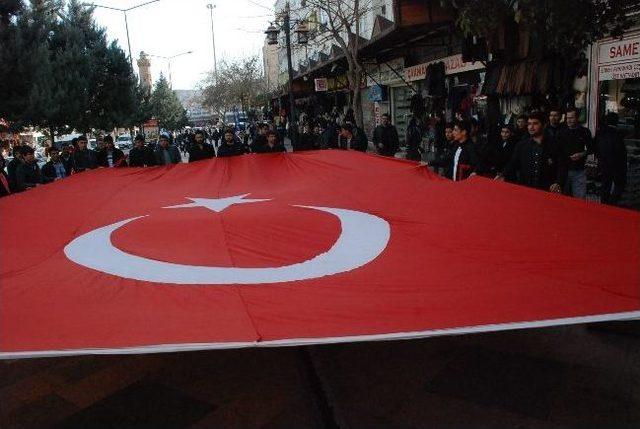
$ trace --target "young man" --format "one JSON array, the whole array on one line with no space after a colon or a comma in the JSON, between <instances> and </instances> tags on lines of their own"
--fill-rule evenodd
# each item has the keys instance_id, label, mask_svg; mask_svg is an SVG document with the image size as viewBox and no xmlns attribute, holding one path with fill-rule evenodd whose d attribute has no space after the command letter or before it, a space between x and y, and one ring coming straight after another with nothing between
<instances>
[{"instance_id":1,"label":"young man","mask_svg":"<svg viewBox=\"0 0 640 429\"><path fill-rule=\"evenodd\" d=\"M578 121L578 111L575 109L569 109L566 113L566 121L567 127L558 134L556 143L559 159L560 179L564 186L563 192L567 195L571 195L582 199L586 198L587 181L585 168L585 164L587 156L596 152L590 130L580 125Z\"/></svg>"},{"instance_id":2,"label":"young man","mask_svg":"<svg viewBox=\"0 0 640 429\"><path fill-rule=\"evenodd\" d=\"M467 121L460 121L453 127L453 136L457 146L450 164L451 177L453 181L459 181L464 180L474 174L478 164L478 155L474 144L471 139L472 127L471 123Z\"/></svg>"},{"instance_id":3,"label":"young man","mask_svg":"<svg viewBox=\"0 0 640 429\"><path fill-rule=\"evenodd\" d=\"M366 152L368 145L368 141L364 135L364 133L358 133L357 128L350 123L343 123L340 128L339 141L339 148L346 150L354 150L362 152Z\"/></svg>"},{"instance_id":4,"label":"young man","mask_svg":"<svg viewBox=\"0 0 640 429\"><path fill-rule=\"evenodd\" d=\"M18 167L16 173L16 183L17 191L20 192L36 187L42 183L40 171L34 153L34 149L28 146L22 146L20 150L23 162Z\"/></svg>"},{"instance_id":5,"label":"young man","mask_svg":"<svg viewBox=\"0 0 640 429\"><path fill-rule=\"evenodd\" d=\"M87 137L83 135L78 137L76 143L77 147L72 156L73 169L75 173L83 172L88 169L94 169L98 167L97 161L97 157L95 152L87 148Z\"/></svg>"},{"instance_id":6,"label":"young man","mask_svg":"<svg viewBox=\"0 0 640 429\"><path fill-rule=\"evenodd\" d=\"M517 117L516 122L514 133L515 142L519 142L520 140L528 138L529 134L528 133L528 119L527 115L522 114Z\"/></svg>"},{"instance_id":7,"label":"young man","mask_svg":"<svg viewBox=\"0 0 640 429\"><path fill-rule=\"evenodd\" d=\"M266 143L258 148L256 153L267 153L286 152L284 145L278 141L278 134L274 131L268 131L266 135Z\"/></svg>"},{"instance_id":8,"label":"young man","mask_svg":"<svg viewBox=\"0 0 640 429\"><path fill-rule=\"evenodd\" d=\"M263 123L258 125L257 132L251 143L250 148L252 152L257 153L261 153L262 147L267 144L268 134L268 125Z\"/></svg>"},{"instance_id":9,"label":"young man","mask_svg":"<svg viewBox=\"0 0 640 429\"><path fill-rule=\"evenodd\" d=\"M391 124L391 119L389 114L383 114L381 120L381 125L379 125L374 129L373 138L373 142L379 154L383 156L394 157L399 149L399 139L396 127Z\"/></svg>"},{"instance_id":10,"label":"young man","mask_svg":"<svg viewBox=\"0 0 640 429\"><path fill-rule=\"evenodd\" d=\"M23 163L23 159L21 150L21 146L14 146L13 151L13 159L7 164L7 168L8 184L11 192L18 192L17 183L17 170L19 166Z\"/></svg>"},{"instance_id":11,"label":"young man","mask_svg":"<svg viewBox=\"0 0 640 429\"><path fill-rule=\"evenodd\" d=\"M53 149L50 152L50 160L45 164L43 166L41 170L42 180L43 183L50 183L63 178L67 177L69 173L61 159L60 154L57 150Z\"/></svg>"},{"instance_id":12,"label":"young man","mask_svg":"<svg viewBox=\"0 0 640 429\"><path fill-rule=\"evenodd\" d=\"M233 129L229 128L225 130L224 136L224 140L218 149L217 157L228 157L242 155L246 153L245 147L240 141L236 139L234 134Z\"/></svg>"},{"instance_id":13,"label":"young man","mask_svg":"<svg viewBox=\"0 0 640 429\"><path fill-rule=\"evenodd\" d=\"M496 169L499 173L503 172L507 164L511 159L517 143L514 139L512 129L506 124L501 126L500 133L500 140L494 145L496 153Z\"/></svg>"},{"instance_id":14,"label":"young man","mask_svg":"<svg viewBox=\"0 0 640 429\"><path fill-rule=\"evenodd\" d=\"M562 189L557 179L558 165L556 153L552 144L545 138L544 127L544 114L534 111L528 118L528 129L529 137L517 143L510 161L506 165L503 172L497 176L495 180L503 180L507 178L511 181L529 187L559 193Z\"/></svg>"},{"instance_id":15,"label":"young man","mask_svg":"<svg viewBox=\"0 0 640 429\"><path fill-rule=\"evenodd\" d=\"M155 158L153 152L145 143L145 139L143 135L137 135L134 140L134 147L130 150L128 158L129 162L129 166L134 167L143 167L155 165Z\"/></svg>"},{"instance_id":16,"label":"young man","mask_svg":"<svg viewBox=\"0 0 640 429\"><path fill-rule=\"evenodd\" d=\"M551 143L555 145L557 140L558 135L563 128L564 128L561 124L562 113L561 109L557 107L554 107L549 110L549 122L545 130L547 138Z\"/></svg>"},{"instance_id":17,"label":"young man","mask_svg":"<svg viewBox=\"0 0 640 429\"><path fill-rule=\"evenodd\" d=\"M215 150L213 146L205 142L205 132L202 130L198 130L195 132L194 141L190 147L188 152L189 154L189 163L201 160L215 158Z\"/></svg>"},{"instance_id":18,"label":"young man","mask_svg":"<svg viewBox=\"0 0 640 429\"><path fill-rule=\"evenodd\" d=\"M115 147L113 138L110 134L104 137L103 142L104 142L103 149L98 152L97 158L99 166L108 168L119 167L126 167L127 165L124 153L119 149Z\"/></svg>"},{"instance_id":19,"label":"young man","mask_svg":"<svg viewBox=\"0 0 640 429\"><path fill-rule=\"evenodd\" d=\"M180 152L176 146L170 144L170 138L168 134L162 133L159 138L159 146L155 152L155 159L156 165L167 165L176 164L181 162L181 157Z\"/></svg>"}]
</instances>

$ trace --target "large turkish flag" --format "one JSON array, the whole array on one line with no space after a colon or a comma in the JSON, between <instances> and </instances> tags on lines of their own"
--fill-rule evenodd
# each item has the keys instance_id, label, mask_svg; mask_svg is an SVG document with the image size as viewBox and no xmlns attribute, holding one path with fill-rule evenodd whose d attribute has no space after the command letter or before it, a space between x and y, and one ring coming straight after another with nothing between
<instances>
[{"instance_id":1,"label":"large turkish flag","mask_svg":"<svg viewBox=\"0 0 640 429\"><path fill-rule=\"evenodd\" d=\"M0 283L0 357L95 353L124 353L422 337L434 335L488 331L640 317L640 216L636 213L479 178L455 183L438 177L414 163L353 152L327 151L289 154L251 155L164 167L95 170L0 200L2 219Z\"/></svg>"}]
</instances>

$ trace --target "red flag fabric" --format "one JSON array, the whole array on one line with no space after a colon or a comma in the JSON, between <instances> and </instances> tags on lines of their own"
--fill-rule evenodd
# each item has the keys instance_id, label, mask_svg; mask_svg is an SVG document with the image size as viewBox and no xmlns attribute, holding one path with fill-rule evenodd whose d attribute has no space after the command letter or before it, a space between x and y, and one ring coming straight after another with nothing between
<instances>
[{"instance_id":1,"label":"red flag fabric","mask_svg":"<svg viewBox=\"0 0 640 429\"><path fill-rule=\"evenodd\" d=\"M249 155L165 167L94 170L0 200L2 218L0 284L0 356L6 358L89 353L135 353L233 347L266 346L407 338L634 318L640 317L640 215L631 212L476 177L463 182L450 182L413 163L354 152L324 151L287 154Z\"/></svg>"}]
</instances>

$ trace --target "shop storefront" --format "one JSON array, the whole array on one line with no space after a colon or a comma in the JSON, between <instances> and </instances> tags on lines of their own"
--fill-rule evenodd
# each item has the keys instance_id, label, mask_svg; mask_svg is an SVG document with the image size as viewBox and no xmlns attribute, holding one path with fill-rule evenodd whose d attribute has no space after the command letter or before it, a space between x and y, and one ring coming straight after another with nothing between
<instances>
[{"instance_id":1,"label":"shop storefront","mask_svg":"<svg viewBox=\"0 0 640 429\"><path fill-rule=\"evenodd\" d=\"M640 29L626 34L622 39L605 39L593 45L591 51L591 90L589 124L593 132L600 126L600 122L606 113L615 111L619 116L618 128L624 133L628 146L640 146Z\"/></svg>"},{"instance_id":2,"label":"shop storefront","mask_svg":"<svg viewBox=\"0 0 640 429\"><path fill-rule=\"evenodd\" d=\"M420 90L420 94L424 98L426 111L430 113L438 113L445 111L446 120L451 121L458 112L467 117L477 114L483 106L482 99L479 95L484 78L484 65L480 62L464 62L461 53L425 63L405 68L405 79Z\"/></svg>"}]
</instances>

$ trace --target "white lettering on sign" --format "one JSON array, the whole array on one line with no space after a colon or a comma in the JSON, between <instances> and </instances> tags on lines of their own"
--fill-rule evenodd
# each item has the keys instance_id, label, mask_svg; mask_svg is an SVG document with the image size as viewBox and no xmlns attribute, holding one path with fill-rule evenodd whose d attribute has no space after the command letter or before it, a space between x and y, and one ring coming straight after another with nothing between
<instances>
[{"instance_id":1,"label":"white lettering on sign","mask_svg":"<svg viewBox=\"0 0 640 429\"><path fill-rule=\"evenodd\" d=\"M632 61L640 60L640 37L636 36L636 37L600 44L599 49L599 64L609 64Z\"/></svg>"},{"instance_id":2,"label":"white lettering on sign","mask_svg":"<svg viewBox=\"0 0 640 429\"><path fill-rule=\"evenodd\" d=\"M484 68L484 64L481 62L464 62L463 59L462 54L455 55L436 60L410 67L405 68L405 80L409 82L426 79L428 66L440 62L444 62L445 66L445 74L450 75Z\"/></svg>"},{"instance_id":3,"label":"white lettering on sign","mask_svg":"<svg viewBox=\"0 0 640 429\"><path fill-rule=\"evenodd\" d=\"M599 69L599 81L603 81L627 79L638 78L640 77L640 62L632 62L634 63L629 63L609 65L601 66Z\"/></svg>"}]
</instances>

